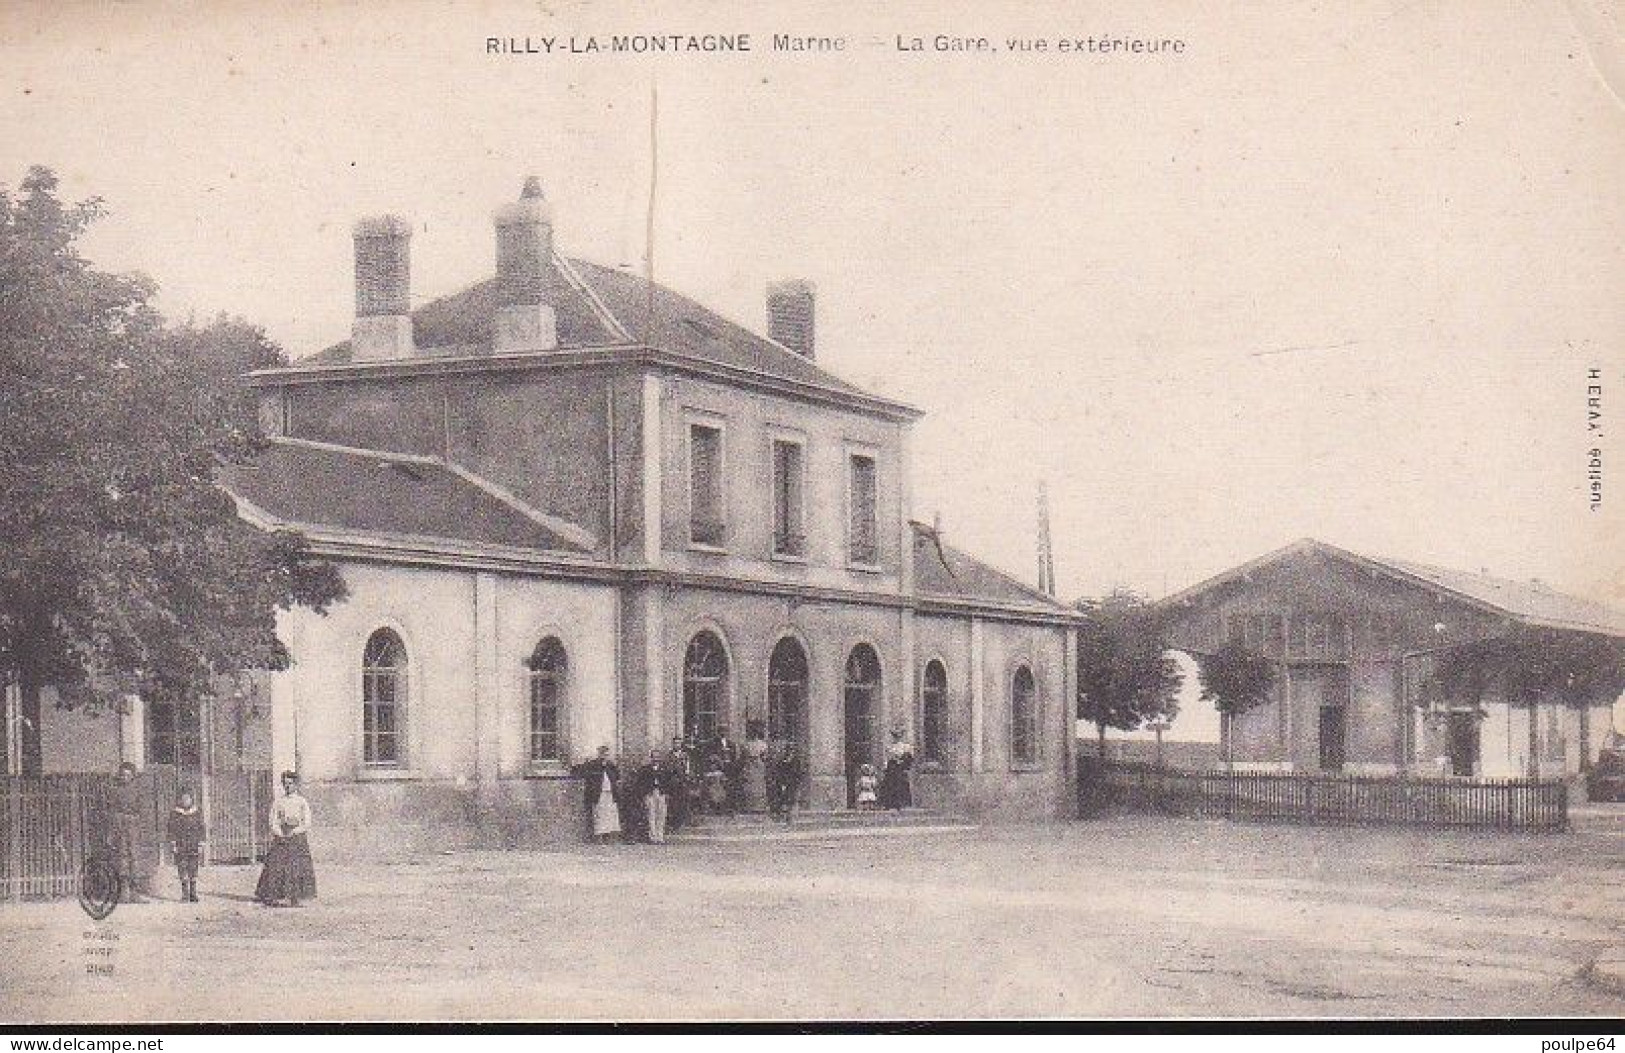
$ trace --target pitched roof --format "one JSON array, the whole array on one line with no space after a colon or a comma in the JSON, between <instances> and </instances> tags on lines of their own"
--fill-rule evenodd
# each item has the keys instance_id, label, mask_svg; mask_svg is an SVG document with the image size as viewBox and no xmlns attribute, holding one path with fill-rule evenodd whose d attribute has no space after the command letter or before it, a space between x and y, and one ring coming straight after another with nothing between
<instances>
[{"instance_id":1,"label":"pitched roof","mask_svg":"<svg viewBox=\"0 0 1625 1053\"><path fill-rule=\"evenodd\" d=\"M1486 574L1461 571L1427 564L1358 554L1314 539L1304 539L1257 558L1162 599L1158 605L1179 604L1287 558L1312 552L1379 573L1412 586L1448 594L1459 600L1533 626L1625 637L1625 611L1598 601L1557 592L1540 583L1501 578Z\"/></svg>"},{"instance_id":2,"label":"pitched roof","mask_svg":"<svg viewBox=\"0 0 1625 1053\"><path fill-rule=\"evenodd\" d=\"M592 263L572 260L571 264L629 335L639 342L689 356L844 393L863 394L862 390L817 365L814 361L721 316L685 296L643 278Z\"/></svg>"},{"instance_id":3,"label":"pitched roof","mask_svg":"<svg viewBox=\"0 0 1625 1053\"><path fill-rule=\"evenodd\" d=\"M1625 637L1625 611L1599 601L1557 592L1538 582L1507 579L1408 561L1382 559L1376 561L1461 596L1467 597L1496 608L1524 621L1553 628L1570 628Z\"/></svg>"},{"instance_id":4,"label":"pitched roof","mask_svg":"<svg viewBox=\"0 0 1625 1053\"><path fill-rule=\"evenodd\" d=\"M447 539L470 543L582 554L591 551L579 530L545 516L470 473L436 460L277 438L249 464L226 464L220 468L219 481L230 494L283 524L307 530L337 530L379 535Z\"/></svg>"},{"instance_id":5,"label":"pitched roof","mask_svg":"<svg viewBox=\"0 0 1625 1053\"><path fill-rule=\"evenodd\" d=\"M761 374L837 394L873 397L802 355L725 318L685 296L644 278L593 263L554 255L543 281L547 303L555 309L559 350L576 350L641 344L705 362ZM411 312L417 355L423 358L476 357L494 355L492 329L502 286L497 278L490 278L452 295L437 299ZM353 358L348 339L295 362L293 368L349 364Z\"/></svg>"},{"instance_id":6,"label":"pitched roof","mask_svg":"<svg viewBox=\"0 0 1625 1053\"><path fill-rule=\"evenodd\" d=\"M1077 613L1050 596L944 543L936 530L925 524L913 522L914 543L913 548L915 592L920 596L1019 605L1040 608L1050 613Z\"/></svg>"}]
</instances>

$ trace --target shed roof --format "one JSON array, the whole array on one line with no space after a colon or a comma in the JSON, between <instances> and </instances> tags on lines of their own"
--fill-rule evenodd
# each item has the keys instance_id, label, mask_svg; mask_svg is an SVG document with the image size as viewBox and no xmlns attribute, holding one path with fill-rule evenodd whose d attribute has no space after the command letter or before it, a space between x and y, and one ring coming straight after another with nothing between
<instances>
[{"instance_id":1,"label":"shed roof","mask_svg":"<svg viewBox=\"0 0 1625 1053\"><path fill-rule=\"evenodd\" d=\"M1625 611L1603 602L1562 593L1537 582L1520 581L1422 563L1360 554L1313 539L1303 539L1219 574L1161 600L1158 605L1167 606L1193 601L1216 589L1245 578L1266 567L1312 552L1436 594L1442 593L1469 604L1533 626L1625 637Z\"/></svg>"}]
</instances>

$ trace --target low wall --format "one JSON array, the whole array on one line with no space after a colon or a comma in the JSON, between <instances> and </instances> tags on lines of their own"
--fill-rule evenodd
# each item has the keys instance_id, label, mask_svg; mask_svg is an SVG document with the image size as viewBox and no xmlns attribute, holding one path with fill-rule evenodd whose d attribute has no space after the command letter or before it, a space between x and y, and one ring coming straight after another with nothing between
<instances>
[{"instance_id":1,"label":"low wall","mask_svg":"<svg viewBox=\"0 0 1625 1053\"><path fill-rule=\"evenodd\" d=\"M1165 740L1161 746L1164 766L1190 771L1201 771L1217 769L1222 765L1222 755L1219 743ZM1156 762L1157 746L1155 741L1108 737L1106 741L1106 759L1117 762L1151 764ZM1094 758L1099 756L1098 739L1081 737L1078 741L1078 756Z\"/></svg>"}]
</instances>

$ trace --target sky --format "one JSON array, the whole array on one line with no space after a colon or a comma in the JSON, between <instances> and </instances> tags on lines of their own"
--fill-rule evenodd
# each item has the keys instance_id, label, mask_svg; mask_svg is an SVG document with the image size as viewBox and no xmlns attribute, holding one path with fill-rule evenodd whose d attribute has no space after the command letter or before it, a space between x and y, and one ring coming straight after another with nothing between
<instances>
[{"instance_id":1,"label":"sky","mask_svg":"<svg viewBox=\"0 0 1625 1053\"><path fill-rule=\"evenodd\" d=\"M1612 419L1625 413L1625 108L1621 101L1622 9L1606 0L1370 0L1347 3L747 4L48 4L0 2L0 185L15 186L32 163L55 168L69 197L101 196L109 211L84 246L100 267L150 274L170 315L233 313L259 324L296 358L347 337L353 303L350 223L388 211L411 219L415 303L453 292L493 272L492 210L536 173L554 206L558 244L571 255L643 270L653 190L653 271L657 279L750 326L762 327L764 285L791 276L817 283L819 361L842 376L926 411L914 434L914 514L940 518L954 543L1029 581L1035 579L1036 491L1047 482L1060 593L1067 598L1126 586L1161 595L1306 535L1363 552L1503 574L1625 603L1625 453ZM486 55L486 37L751 32L750 55ZM1017 55L1003 45L1012 36L1076 39L1094 35L1182 39L1180 55ZM902 54L894 37L988 36L996 54ZM772 32L847 36L841 54L772 54ZM1603 439L1587 433L1587 370L1603 371ZM1602 448L1603 506L1587 508L1587 451Z\"/></svg>"}]
</instances>

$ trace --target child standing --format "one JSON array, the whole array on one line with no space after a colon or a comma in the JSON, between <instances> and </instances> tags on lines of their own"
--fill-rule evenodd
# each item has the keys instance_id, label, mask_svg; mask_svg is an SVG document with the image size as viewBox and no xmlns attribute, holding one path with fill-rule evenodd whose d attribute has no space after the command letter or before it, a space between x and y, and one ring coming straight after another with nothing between
<instances>
[{"instance_id":1,"label":"child standing","mask_svg":"<svg viewBox=\"0 0 1625 1053\"><path fill-rule=\"evenodd\" d=\"M878 781L872 764L864 763L861 768L855 786L855 802L857 809L874 809L877 805L877 799Z\"/></svg>"},{"instance_id":2,"label":"child standing","mask_svg":"<svg viewBox=\"0 0 1625 1053\"><path fill-rule=\"evenodd\" d=\"M167 833L180 881L183 901L198 903L196 887L201 847L206 838L203 818L189 790L182 789L178 794L177 803L169 817Z\"/></svg>"}]
</instances>

